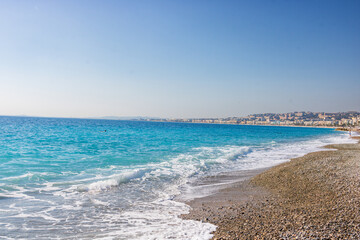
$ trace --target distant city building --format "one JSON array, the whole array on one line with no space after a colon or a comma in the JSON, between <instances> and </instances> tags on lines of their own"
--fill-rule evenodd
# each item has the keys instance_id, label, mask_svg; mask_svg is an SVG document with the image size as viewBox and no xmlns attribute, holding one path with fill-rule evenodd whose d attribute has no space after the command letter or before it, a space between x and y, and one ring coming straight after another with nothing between
<instances>
[{"instance_id":1,"label":"distant city building","mask_svg":"<svg viewBox=\"0 0 360 240\"><path fill-rule=\"evenodd\" d=\"M197 118L191 119L146 119L149 121L172 122L199 123L229 124L256 125L269 125L292 126L302 126L345 127L360 127L360 113L352 111L352 112L329 113L321 112L302 112L282 113L278 114L274 113L254 114L244 117L213 118L207 118L201 119Z\"/></svg>"}]
</instances>

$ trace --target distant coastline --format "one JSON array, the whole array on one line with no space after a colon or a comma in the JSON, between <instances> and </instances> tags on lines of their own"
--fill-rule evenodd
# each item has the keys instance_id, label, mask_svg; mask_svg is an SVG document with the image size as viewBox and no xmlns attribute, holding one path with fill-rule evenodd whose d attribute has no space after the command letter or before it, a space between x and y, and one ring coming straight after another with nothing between
<instances>
[{"instance_id":1,"label":"distant coastline","mask_svg":"<svg viewBox=\"0 0 360 240\"><path fill-rule=\"evenodd\" d=\"M262 126L273 126L296 127L332 128L340 128L345 131L348 130L356 130L360 129L360 112L354 111L350 111L348 112L329 113L323 112L301 112L279 113L270 113L254 114L243 117L212 118L168 118L132 116L121 116L123 117L115 116L93 117L58 117L46 116L10 115L0 115L0 117L14 117L37 118L72 119L89 119L121 121L136 121L159 122L188 123L211 124L239 125Z\"/></svg>"},{"instance_id":2,"label":"distant coastline","mask_svg":"<svg viewBox=\"0 0 360 240\"><path fill-rule=\"evenodd\" d=\"M194 124L202 124L221 125L229 125L248 126L257 126L262 127L260 126L267 127L271 126L274 127L294 127L311 128L320 128L333 129L337 129L340 127L336 126L310 126L292 125L279 125L265 124L259 125L261 124L245 124L227 123L211 123L193 122L186 122L164 121L146 120L144 121L152 122L156 122L171 123L175 123ZM136 121L138 120L133 120Z\"/></svg>"},{"instance_id":3,"label":"distant coastline","mask_svg":"<svg viewBox=\"0 0 360 240\"><path fill-rule=\"evenodd\" d=\"M182 118L144 119L142 120L157 122L171 122L194 123L220 124L243 125L270 126L279 126L302 127L336 128L341 127L350 129L351 128L359 128L360 124L360 112L351 111L351 112L328 113L322 112L301 112L279 113L273 113L255 114L244 117L213 118Z\"/></svg>"}]
</instances>

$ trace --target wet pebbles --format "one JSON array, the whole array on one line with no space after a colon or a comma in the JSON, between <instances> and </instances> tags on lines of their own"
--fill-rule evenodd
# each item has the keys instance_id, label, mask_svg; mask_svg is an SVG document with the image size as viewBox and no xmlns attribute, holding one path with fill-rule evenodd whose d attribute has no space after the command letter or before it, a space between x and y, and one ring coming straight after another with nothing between
<instances>
[{"instance_id":1,"label":"wet pebbles","mask_svg":"<svg viewBox=\"0 0 360 240\"><path fill-rule=\"evenodd\" d=\"M334 150L311 153L277 166L255 176L250 180L240 182L220 191L214 195L194 200L189 202L193 209L189 214L181 217L188 219L193 219L212 223L218 226L213 239L360 239L360 144L331 145L326 147L338 150Z\"/></svg>"}]
</instances>

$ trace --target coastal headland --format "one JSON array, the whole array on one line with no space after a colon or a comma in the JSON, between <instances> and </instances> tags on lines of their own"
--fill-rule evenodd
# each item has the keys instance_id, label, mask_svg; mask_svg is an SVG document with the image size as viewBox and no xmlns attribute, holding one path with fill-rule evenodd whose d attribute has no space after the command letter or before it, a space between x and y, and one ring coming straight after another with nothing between
<instances>
[{"instance_id":1,"label":"coastal headland","mask_svg":"<svg viewBox=\"0 0 360 240\"><path fill-rule=\"evenodd\" d=\"M325 146L328 150L308 154L271 168L260 173L253 172L253 176L244 181L234 183L210 196L195 199L188 202L192 209L190 213L181 217L188 219L192 219L211 223L217 226L213 239L360 239L360 143L354 144L338 144Z\"/></svg>"}]
</instances>

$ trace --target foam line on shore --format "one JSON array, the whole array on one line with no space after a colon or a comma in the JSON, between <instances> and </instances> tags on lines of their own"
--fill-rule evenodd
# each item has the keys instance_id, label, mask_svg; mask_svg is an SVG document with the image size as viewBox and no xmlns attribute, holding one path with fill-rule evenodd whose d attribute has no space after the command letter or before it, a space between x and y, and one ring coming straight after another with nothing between
<instances>
[{"instance_id":1,"label":"foam line on shore","mask_svg":"<svg viewBox=\"0 0 360 240\"><path fill-rule=\"evenodd\" d=\"M259 174L254 174L251 181L244 181L232 184L216 193L209 196L192 200L188 204L193 208L190 214L183 216L184 219L202 220L219 226L215 233L215 238L227 239L280 238L310 238L359 239L360 235L359 223L360 217L356 212L357 207L360 203L359 175L360 167L360 143L347 143L345 144L334 144L329 146L338 151L329 151L313 152L274 167ZM347 142L355 142L355 138Z\"/></svg>"}]
</instances>

